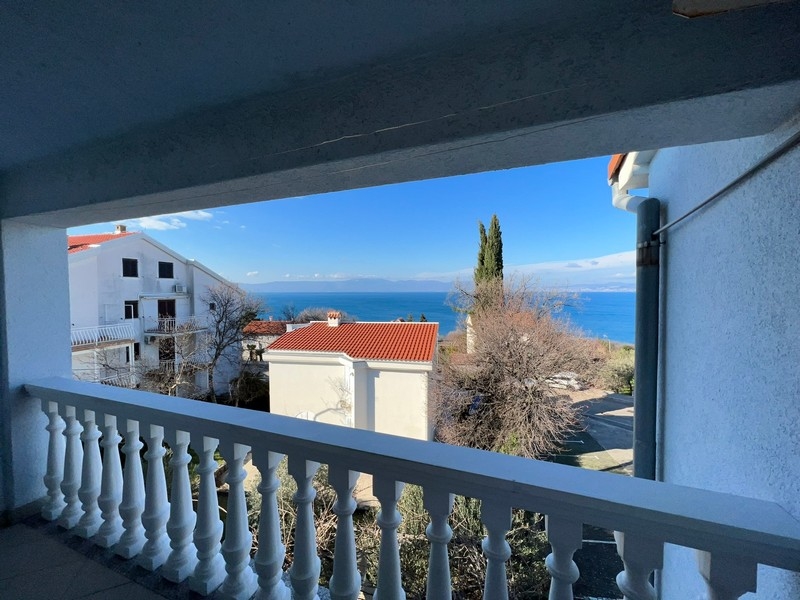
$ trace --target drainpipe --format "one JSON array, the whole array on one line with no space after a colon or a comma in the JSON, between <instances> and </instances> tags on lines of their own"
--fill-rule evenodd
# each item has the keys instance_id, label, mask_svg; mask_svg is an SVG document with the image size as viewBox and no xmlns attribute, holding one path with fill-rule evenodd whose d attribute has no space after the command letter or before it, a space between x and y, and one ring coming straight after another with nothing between
<instances>
[{"instance_id":1,"label":"drainpipe","mask_svg":"<svg viewBox=\"0 0 800 600\"><path fill-rule=\"evenodd\" d=\"M634 416L634 477L654 480L656 473L656 441L659 303L659 238L653 234L660 227L660 202L654 198L647 198L637 208L636 283L635 328Z\"/></svg>"}]
</instances>

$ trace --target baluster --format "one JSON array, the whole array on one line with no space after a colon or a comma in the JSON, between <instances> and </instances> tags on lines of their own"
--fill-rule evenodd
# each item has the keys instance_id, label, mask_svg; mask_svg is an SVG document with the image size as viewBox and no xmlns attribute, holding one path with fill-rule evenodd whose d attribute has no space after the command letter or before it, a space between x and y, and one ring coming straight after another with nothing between
<instances>
[{"instance_id":1,"label":"baluster","mask_svg":"<svg viewBox=\"0 0 800 600\"><path fill-rule=\"evenodd\" d=\"M79 437L82 429L76 418L76 408L72 406L63 406L63 418L66 424L64 431L65 441L65 450L64 473L61 488L66 504L58 520L58 524L65 529L71 529L76 526L82 515L78 493L81 481L81 467L83 451Z\"/></svg>"},{"instance_id":2,"label":"baluster","mask_svg":"<svg viewBox=\"0 0 800 600\"><path fill-rule=\"evenodd\" d=\"M452 529L449 525L448 519L453 507L453 495L445 491L433 488L426 487L423 492L423 506L431 517L431 522L426 528L426 535L430 543L430 549L426 598L452 598L452 590L448 549L448 544L452 537Z\"/></svg>"},{"instance_id":3,"label":"baluster","mask_svg":"<svg viewBox=\"0 0 800 600\"><path fill-rule=\"evenodd\" d=\"M292 592L282 580L283 572L282 567L285 557L285 547L282 542L280 520L278 510L277 490L281 486L276 471L284 455L264 450L253 451L253 460L261 475L261 481L258 487L262 500L258 535L259 547L255 557L255 570L258 575L259 590L256 595L257 599L272 600L289 600Z\"/></svg>"},{"instance_id":4,"label":"baluster","mask_svg":"<svg viewBox=\"0 0 800 600\"><path fill-rule=\"evenodd\" d=\"M123 486L122 501L119 507L119 511L122 518L123 532L119 541L114 548L115 553L124 558L129 559L140 553L146 541L144 529L141 519L145 502L145 492L140 451L143 445L140 439L139 422L135 420L126 420L125 442L121 451L125 454L125 463L123 475Z\"/></svg>"},{"instance_id":5,"label":"baluster","mask_svg":"<svg viewBox=\"0 0 800 600\"><path fill-rule=\"evenodd\" d=\"M226 480L229 486L225 537L221 550L225 560L227 574L217 594L221 598L236 600L246 600L254 594L257 588L256 576L250 565L250 552L252 545L252 535L249 530L248 516L243 482L246 476L243 464L250 447L234 443L223 444L223 453L229 468Z\"/></svg>"},{"instance_id":6,"label":"baluster","mask_svg":"<svg viewBox=\"0 0 800 600\"><path fill-rule=\"evenodd\" d=\"M337 516L333 571L329 586L330 595L333 600L357 600L361 589L361 577L357 564L356 549L352 516L356 508L356 503L353 498L352 494L360 474L350 470L345 466L330 464L329 469L329 482L336 492L336 501L333 510Z\"/></svg>"},{"instance_id":7,"label":"baluster","mask_svg":"<svg viewBox=\"0 0 800 600\"><path fill-rule=\"evenodd\" d=\"M616 582L625 600L655 600L657 596L654 588L649 581L650 575L654 570L661 568L663 560L663 541L636 535L629 535L622 532L614 532L617 548L617 552L623 561L624 571L617 575Z\"/></svg>"},{"instance_id":8,"label":"baluster","mask_svg":"<svg viewBox=\"0 0 800 600\"><path fill-rule=\"evenodd\" d=\"M98 501L101 510L102 523L94 539L95 543L104 548L109 548L118 542L123 532L122 521L119 511L119 506L122 499L122 473L119 444L122 439L117 432L117 416L105 414L104 418L103 437L101 444L103 448L103 459L101 491Z\"/></svg>"},{"instance_id":9,"label":"baluster","mask_svg":"<svg viewBox=\"0 0 800 600\"><path fill-rule=\"evenodd\" d=\"M225 577L225 561L220 553L223 525L219 515L219 504L214 476L218 466L214 454L219 442L216 438L203 437L199 468L197 470L200 476L197 516L197 526L194 533L194 542L197 549L198 564L189 580L190 589L204 596L208 595L221 585Z\"/></svg>"},{"instance_id":10,"label":"baluster","mask_svg":"<svg viewBox=\"0 0 800 600\"><path fill-rule=\"evenodd\" d=\"M45 411L48 417L48 424L46 429L49 433L49 439L47 461L47 470L43 480L47 490L48 499L42 510L42 517L52 522L57 519L66 505L63 494L60 487L64 477L65 443L63 432L65 428L65 423L58 413L58 403L51 401L47 401Z\"/></svg>"},{"instance_id":11,"label":"baluster","mask_svg":"<svg viewBox=\"0 0 800 600\"><path fill-rule=\"evenodd\" d=\"M712 553L698 550L697 555L699 570L707 585L709 600L736 600L746 593L757 591L757 563L750 559L723 553Z\"/></svg>"},{"instance_id":12,"label":"baluster","mask_svg":"<svg viewBox=\"0 0 800 600\"><path fill-rule=\"evenodd\" d=\"M511 526L511 508L499 501L482 500L481 509L481 520L487 530L487 534L482 543L483 554L487 559L486 575L483 598L494 600L508 600L508 585L506 573L506 562L511 556L510 547L505 537Z\"/></svg>"},{"instance_id":13,"label":"baluster","mask_svg":"<svg viewBox=\"0 0 800 600\"><path fill-rule=\"evenodd\" d=\"M182 581L192 574L198 562L196 547L192 541L192 536L196 520L196 516L192 507L192 495L188 469L191 457L187 451L190 437L188 432L176 430L169 430L167 439L173 454L169 463L172 471L170 497L170 511L166 529L170 539L171 552L162 568L162 575L165 579L177 583Z\"/></svg>"},{"instance_id":14,"label":"baluster","mask_svg":"<svg viewBox=\"0 0 800 600\"><path fill-rule=\"evenodd\" d=\"M548 515L545 519L545 528L552 551L546 558L545 565L551 577L549 600L573 600L573 585L578 579L580 574L577 566L573 559L574 552L582 547L582 523Z\"/></svg>"},{"instance_id":15,"label":"baluster","mask_svg":"<svg viewBox=\"0 0 800 600\"><path fill-rule=\"evenodd\" d=\"M306 460L302 457L290 456L288 462L288 471L297 483L297 490L293 498L297 511L297 518L295 530L295 552L293 563L289 570L294 600L311 600L317 597L321 562L317 554L316 537L316 530L314 521L313 502L316 496L316 492L313 486L313 478L320 465L316 462Z\"/></svg>"},{"instance_id":16,"label":"baluster","mask_svg":"<svg viewBox=\"0 0 800 600\"><path fill-rule=\"evenodd\" d=\"M83 443L83 454L81 484L79 489L78 495L82 502L82 509L83 513L75 529L76 534L87 539L96 534L102 522L98 500L100 493L102 470L100 451L98 441L101 435L95 421L95 412L90 410L84 410L83 429L80 438Z\"/></svg>"},{"instance_id":17,"label":"baluster","mask_svg":"<svg viewBox=\"0 0 800 600\"><path fill-rule=\"evenodd\" d=\"M381 538L376 589L373 598L377 600L404 600L406 595L402 585L397 529L402 521L402 517L397 509L397 504L405 484L393 480L375 476L373 482L374 493L380 502L381 507L377 517L377 522L381 530Z\"/></svg>"},{"instance_id":18,"label":"baluster","mask_svg":"<svg viewBox=\"0 0 800 600\"><path fill-rule=\"evenodd\" d=\"M166 535L166 524L170 510L170 506L168 502L163 458L166 452L163 445L164 433L163 427L149 424L146 428L147 450L144 456L147 463L145 506L141 519L145 530L146 541L137 560L138 564L148 570L153 571L164 563L169 553L169 541Z\"/></svg>"}]
</instances>

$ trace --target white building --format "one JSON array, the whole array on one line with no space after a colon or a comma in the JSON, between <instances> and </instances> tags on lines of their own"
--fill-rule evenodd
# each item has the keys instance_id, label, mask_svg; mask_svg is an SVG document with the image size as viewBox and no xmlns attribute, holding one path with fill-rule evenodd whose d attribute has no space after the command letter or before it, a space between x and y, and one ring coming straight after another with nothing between
<instances>
[{"instance_id":1,"label":"white building","mask_svg":"<svg viewBox=\"0 0 800 600\"><path fill-rule=\"evenodd\" d=\"M269 363L270 383L270 409L271 413L425 440L432 440L433 424L428 407L428 384L436 358L438 323L370 322L340 323L338 313L331 312L327 322L316 322L282 335L267 348L266 357Z\"/></svg>"},{"instance_id":2,"label":"white building","mask_svg":"<svg viewBox=\"0 0 800 600\"><path fill-rule=\"evenodd\" d=\"M118 226L115 233L68 236L68 249L70 288L70 312L72 332L72 369L77 379L99 381L115 385L136 386L147 372L174 373L176 369L186 369L185 376L193 378L195 387L202 391L208 387L207 369L202 368L206 358L202 337L206 335L210 307L205 296L209 288L230 283L197 261L186 259L146 234L126 231L125 226ZM222 361L216 377L218 391L227 391L227 381L235 374L234 364ZM195 368L180 363L192 362Z\"/></svg>"},{"instance_id":3,"label":"white building","mask_svg":"<svg viewBox=\"0 0 800 600\"><path fill-rule=\"evenodd\" d=\"M450 597L447 518L451 493L479 498L486 527L487 597L505 598L510 507L546 514L553 598L570 598L578 572L572 560L584 523L617 530L625 567L618 580L628 598L686 598L682 591L707 586L713 598L736 598L754 589L761 600L786 600L800 597L800 515L797 504L797 288L799 156L797 146L749 180L758 194L736 192L665 234L661 326L661 482L638 479L192 401L74 381L71 377L69 287L65 227L518 167L645 149L668 148L654 162L649 192L666 203L665 222L714 192L776 146L798 116L800 3L763 0L676 0L555 2L369 3L259 3L239 11L193 2L177 13L169 2L121 10L117 3L60 3L43 0L34 9L9 2L0 21L0 277L0 527L43 505L45 516L169 580L182 581L205 596L220 586L223 597L247 599L261 585L266 597L285 597L281 569L284 560L273 485L263 486L262 537L252 571L242 465L249 451L269 482L281 455L288 455L304 532L289 579L301 598L314 598L320 567L314 543L311 477L324 462L337 495L337 550L331 583L339 597L357 598L360 582L350 520L353 472L372 472L382 509L379 596L402 597L402 567L394 531L403 483L421 484L432 521L428 597ZM213 474L217 446L230 467L224 548ZM36 548L3 571L4 590L21 581L47 582L41 571L30 571ZM188 446L204 460L196 515L186 469ZM411 231L417 218L398 201L391 217L374 223L377 233L399 223ZM170 495L161 468L165 438L174 452ZM142 437L147 444L147 487L137 469ZM342 209L333 194L319 204L319 216ZM114 450L118 434L125 438L125 477ZM351 231L343 227L330 252L348 247ZM486 195L486 213L503 206L500 196ZM650 572L660 570L666 547L666 567L650 588Z\"/></svg>"}]
</instances>

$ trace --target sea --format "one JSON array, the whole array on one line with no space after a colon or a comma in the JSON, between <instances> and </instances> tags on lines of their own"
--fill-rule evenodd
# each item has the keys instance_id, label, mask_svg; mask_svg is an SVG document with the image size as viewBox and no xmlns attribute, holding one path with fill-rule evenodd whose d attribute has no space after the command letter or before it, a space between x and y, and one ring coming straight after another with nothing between
<instances>
[{"instance_id":1,"label":"sea","mask_svg":"<svg viewBox=\"0 0 800 600\"><path fill-rule=\"evenodd\" d=\"M401 317L407 321L410 315L417 322L423 313L429 322L439 322L442 337L458 328L461 317L447 303L448 293L438 292L372 292L368 293L346 292L317 292L313 293L272 292L250 294L262 300L267 309L259 317L264 318L282 319L283 308L290 305L298 312L307 307L331 308L346 312L360 321L391 321ZM635 292L583 292L571 306L566 307L559 317L567 319L589 337L629 344L634 343L634 318Z\"/></svg>"}]
</instances>

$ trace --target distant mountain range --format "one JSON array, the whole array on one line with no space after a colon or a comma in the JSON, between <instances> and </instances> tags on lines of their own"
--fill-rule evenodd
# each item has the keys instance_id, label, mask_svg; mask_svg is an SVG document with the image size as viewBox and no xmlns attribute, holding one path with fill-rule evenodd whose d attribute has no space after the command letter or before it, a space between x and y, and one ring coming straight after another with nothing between
<instances>
[{"instance_id":1,"label":"distant mountain range","mask_svg":"<svg viewBox=\"0 0 800 600\"><path fill-rule=\"evenodd\" d=\"M449 292L452 288L452 282L433 280L392 280L377 278L358 278L360 279L315 281L278 281L262 283L239 283L240 287L246 291L259 293L278 292L314 293L347 292L363 293L368 292Z\"/></svg>"}]
</instances>

